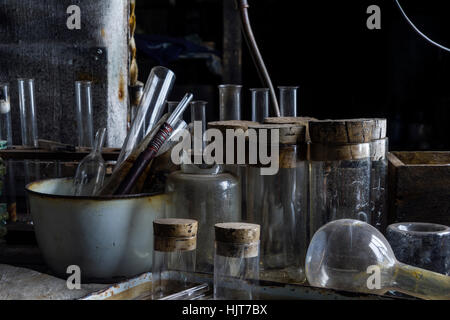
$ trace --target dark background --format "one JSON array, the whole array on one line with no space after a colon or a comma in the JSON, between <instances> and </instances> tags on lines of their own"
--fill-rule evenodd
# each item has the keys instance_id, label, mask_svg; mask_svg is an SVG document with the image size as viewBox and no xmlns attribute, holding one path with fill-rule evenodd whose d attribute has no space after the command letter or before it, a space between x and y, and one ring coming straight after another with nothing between
<instances>
[{"instance_id":1,"label":"dark background","mask_svg":"<svg viewBox=\"0 0 450 320\"><path fill-rule=\"evenodd\" d=\"M387 117L391 150L450 150L450 128L447 124L450 113L450 54L428 43L415 32L401 15L393 0L321 1L249 0L251 20L254 32L274 85L299 85L299 115L321 118ZM214 47L220 57L223 53L223 32L224 28L223 5L222 0L137 0L137 33L182 38ZM211 68L211 59L191 56L178 58L165 64L176 72L177 80L171 99L178 99L188 90L193 91L197 99L209 101L208 120L216 120L218 116L217 86L222 82L221 74ZM420 1L415 2L402 0L401 4L414 23L432 39L450 48L450 23L444 1ZM249 118L249 88L261 86L254 66L244 41L242 47L242 79L244 98L244 118ZM374 4L381 8L381 30L370 30L366 27L367 7ZM138 61L140 68L140 80L145 82L151 67L159 63L138 49Z\"/></svg>"}]
</instances>

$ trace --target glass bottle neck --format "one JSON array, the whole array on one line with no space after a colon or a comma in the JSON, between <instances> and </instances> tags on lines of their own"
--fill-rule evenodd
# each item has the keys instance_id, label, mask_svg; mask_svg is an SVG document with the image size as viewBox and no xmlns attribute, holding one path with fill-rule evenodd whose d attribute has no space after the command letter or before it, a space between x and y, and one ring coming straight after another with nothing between
<instances>
[{"instance_id":1,"label":"glass bottle neck","mask_svg":"<svg viewBox=\"0 0 450 320\"><path fill-rule=\"evenodd\" d=\"M224 167L225 166L216 164L208 166L204 165L188 164L182 164L181 166L181 170L183 173L190 174L205 174L212 175L219 174L224 172Z\"/></svg>"}]
</instances>

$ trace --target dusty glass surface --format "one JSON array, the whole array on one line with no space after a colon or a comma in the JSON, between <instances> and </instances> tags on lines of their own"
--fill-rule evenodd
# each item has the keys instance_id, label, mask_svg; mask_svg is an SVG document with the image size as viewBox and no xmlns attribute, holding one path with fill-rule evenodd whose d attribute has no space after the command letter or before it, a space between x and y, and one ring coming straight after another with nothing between
<instances>
[{"instance_id":1,"label":"dusty glass surface","mask_svg":"<svg viewBox=\"0 0 450 320\"><path fill-rule=\"evenodd\" d=\"M308 243L307 230L307 211L308 165L307 161L297 161L295 167L287 168L280 168L276 175L260 175L260 168L248 166L247 205L247 216L249 222L261 225L261 279L285 282L296 282L300 283L305 280L304 263ZM296 147L291 145L292 150L296 153Z\"/></svg>"},{"instance_id":2,"label":"dusty glass surface","mask_svg":"<svg viewBox=\"0 0 450 320\"><path fill-rule=\"evenodd\" d=\"M223 169L216 171L217 166L212 169L201 169L193 165L188 168L183 167L183 170L172 173L168 178L166 186L166 191L170 199L167 208L167 218L186 218L198 220L199 228L197 239L197 254L196 271L213 273L214 255L214 225L222 222L237 221L241 221L241 189L238 180L232 175L228 173L223 173Z\"/></svg>"},{"instance_id":3,"label":"dusty glass surface","mask_svg":"<svg viewBox=\"0 0 450 320\"><path fill-rule=\"evenodd\" d=\"M388 144L388 140L386 137L384 143L385 152L377 157L372 158L371 169L371 188L370 193L371 224L379 230L384 233L387 226L387 217L388 203L387 205L388 191L387 189L388 185L387 177L388 173L388 161L387 156ZM371 144L372 149L376 147L377 142Z\"/></svg>"},{"instance_id":4,"label":"dusty glass surface","mask_svg":"<svg viewBox=\"0 0 450 320\"><path fill-rule=\"evenodd\" d=\"M216 251L214 261L214 299L219 300L253 300L258 298L252 290L253 286L249 280L258 280L259 276L259 255L257 254L251 257L246 257L246 252L254 249L255 244L236 244L222 243L216 241L215 244ZM219 253L218 246L230 246L231 245L234 247L233 256L224 256Z\"/></svg>"},{"instance_id":5,"label":"dusty glass surface","mask_svg":"<svg viewBox=\"0 0 450 320\"><path fill-rule=\"evenodd\" d=\"M370 223L371 222L370 201L370 175L371 165L370 158L366 158L361 160L323 161L311 161L310 166L311 170L310 175L310 234L311 238L319 228L330 221L347 218L351 219L355 219Z\"/></svg>"},{"instance_id":6,"label":"dusty glass surface","mask_svg":"<svg viewBox=\"0 0 450 320\"><path fill-rule=\"evenodd\" d=\"M158 299L167 296L176 292L184 290L192 287L191 279L189 278L188 274L195 271L196 250L184 251L178 251L166 252L154 250L153 256L152 275L152 299ZM169 281L163 278L163 274L169 271L181 271L180 274L181 278L177 281Z\"/></svg>"}]
</instances>

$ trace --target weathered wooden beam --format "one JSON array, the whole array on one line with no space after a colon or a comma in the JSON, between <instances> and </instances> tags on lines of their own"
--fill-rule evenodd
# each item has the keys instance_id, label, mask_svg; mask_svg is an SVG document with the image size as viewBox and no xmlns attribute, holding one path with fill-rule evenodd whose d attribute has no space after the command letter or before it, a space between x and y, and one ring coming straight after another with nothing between
<instances>
[{"instance_id":1,"label":"weathered wooden beam","mask_svg":"<svg viewBox=\"0 0 450 320\"><path fill-rule=\"evenodd\" d=\"M223 70L222 81L223 83L238 84L242 83L242 41L241 24L238 10L236 9L234 0L223 0Z\"/></svg>"}]
</instances>

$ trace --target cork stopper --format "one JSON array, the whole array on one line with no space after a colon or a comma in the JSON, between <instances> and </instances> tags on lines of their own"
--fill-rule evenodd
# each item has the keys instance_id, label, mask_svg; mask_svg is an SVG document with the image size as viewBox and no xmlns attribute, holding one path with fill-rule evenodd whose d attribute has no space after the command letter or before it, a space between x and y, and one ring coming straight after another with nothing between
<instances>
[{"instance_id":1,"label":"cork stopper","mask_svg":"<svg viewBox=\"0 0 450 320\"><path fill-rule=\"evenodd\" d=\"M379 118L374 118L370 120L372 120L374 124L372 135L372 140L377 140L386 138L387 124L387 119Z\"/></svg>"},{"instance_id":2,"label":"cork stopper","mask_svg":"<svg viewBox=\"0 0 450 320\"><path fill-rule=\"evenodd\" d=\"M238 222L236 223L232 222L230 223L220 223L215 225L215 237L216 241L227 243L244 244L252 243L259 241L260 237L260 226L256 224L242 223Z\"/></svg>"},{"instance_id":3,"label":"cork stopper","mask_svg":"<svg viewBox=\"0 0 450 320\"><path fill-rule=\"evenodd\" d=\"M198 227L198 223L196 220L186 219L157 219L153 222L154 232L154 249L158 251L168 252L179 251L190 251L196 249Z\"/></svg>"},{"instance_id":4,"label":"cork stopper","mask_svg":"<svg viewBox=\"0 0 450 320\"><path fill-rule=\"evenodd\" d=\"M223 132L224 132L228 129L235 129L233 130L242 129L243 131L247 131L247 130L250 125L255 125L259 123L257 122L241 120L229 120L227 121L223 121L209 122L207 127L213 129L211 128L217 129Z\"/></svg>"},{"instance_id":5,"label":"cork stopper","mask_svg":"<svg viewBox=\"0 0 450 320\"><path fill-rule=\"evenodd\" d=\"M256 224L240 223L220 223L215 225L216 253L221 256L240 258L253 258L259 255L260 226Z\"/></svg>"},{"instance_id":6,"label":"cork stopper","mask_svg":"<svg viewBox=\"0 0 450 320\"><path fill-rule=\"evenodd\" d=\"M293 144L304 143L306 140L306 127L303 125L295 123L297 124L262 124L250 125L248 129L253 129L257 131L264 129L266 130L277 129L279 130L279 144Z\"/></svg>"},{"instance_id":7,"label":"cork stopper","mask_svg":"<svg viewBox=\"0 0 450 320\"><path fill-rule=\"evenodd\" d=\"M300 124L305 126L306 134L305 133L305 138L307 142L310 142L309 127L309 122L312 121L317 121L318 119L310 117L269 117L264 120L264 123L269 124Z\"/></svg>"},{"instance_id":8,"label":"cork stopper","mask_svg":"<svg viewBox=\"0 0 450 320\"><path fill-rule=\"evenodd\" d=\"M269 117L264 119L264 123L269 124L299 124L306 125L310 121L317 121L318 119L310 117Z\"/></svg>"},{"instance_id":9,"label":"cork stopper","mask_svg":"<svg viewBox=\"0 0 450 320\"><path fill-rule=\"evenodd\" d=\"M153 224L154 228L154 234L158 236L165 237L189 237L197 235L198 227L198 221L191 219L179 219L173 218L175 219L158 219L154 220Z\"/></svg>"},{"instance_id":10,"label":"cork stopper","mask_svg":"<svg viewBox=\"0 0 450 320\"><path fill-rule=\"evenodd\" d=\"M350 144L367 143L372 141L372 135L374 123L372 119L346 119L342 120L318 120L309 122L309 134L312 143L325 144Z\"/></svg>"}]
</instances>

